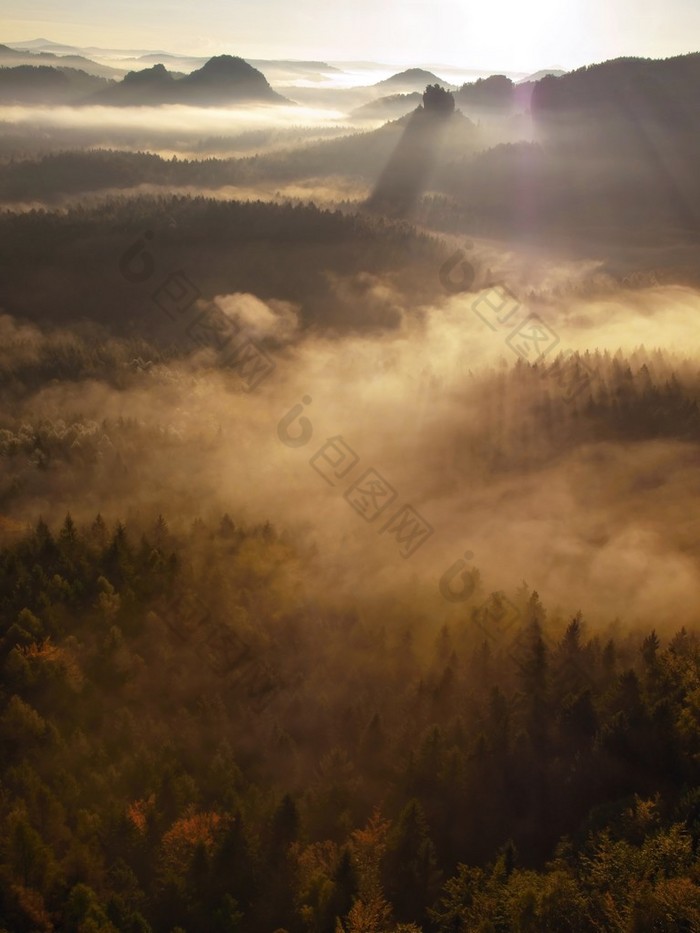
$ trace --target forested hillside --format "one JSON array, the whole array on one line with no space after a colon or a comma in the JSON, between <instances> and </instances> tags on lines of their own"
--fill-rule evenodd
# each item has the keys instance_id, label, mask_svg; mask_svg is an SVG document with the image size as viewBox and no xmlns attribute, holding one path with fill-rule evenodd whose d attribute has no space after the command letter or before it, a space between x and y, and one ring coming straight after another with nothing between
<instances>
[{"instance_id":1,"label":"forested hillside","mask_svg":"<svg viewBox=\"0 0 700 933\"><path fill-rule=\"evenodd\" d=\"M302 303L306 322L345 327L373 323L350 295L346 305L335 295L334 280L360 272L370 275L393 275L405 294L428 299L440 290L436 272L449 254L443 243L403 223L320 209L314 203L280 204L267 202L217 201L200 197L171 196L159 198L146 196L126 199L108 198L96 206L49 212L38 210L0 216L0 236L6 244L6 260L0 272L5 311L44 323L85 319L100 321L117 332L143 327L154 317L152 292L172 271L183 270L205 297L239 292ZM140 242L151 249L155 264L152 288L135 288L120 271L129 248ZM377 326L396 325L396 313L377 319Z\"/></svg>"},{"instance_id":2,"label":"forested hillside","mask_svg":"<svg viewBox=\"0 0 700 933\"><path fill-rule=\"evenodd\" d=\"M469 605L447 625L407 607L351 604L341 611L304 599L305 554L271 526L241 527L228 517L175 534L162 517L149 529L129 528L97 518L81 529L68 517L59 529L41 524L0 551L3 686L2 743L2 915L10 930L218 930L361 931L432 930L628 930L651 916L662 930L694 930L700 918L695 852L700 834L698 784L700 645L683 630L663 645L655 634L589 634L584 618L549 617L536 594L523 587L507 599L521 617L496 639L487 626L494 599L477 587Z\"/></svg>"}]
</instances>

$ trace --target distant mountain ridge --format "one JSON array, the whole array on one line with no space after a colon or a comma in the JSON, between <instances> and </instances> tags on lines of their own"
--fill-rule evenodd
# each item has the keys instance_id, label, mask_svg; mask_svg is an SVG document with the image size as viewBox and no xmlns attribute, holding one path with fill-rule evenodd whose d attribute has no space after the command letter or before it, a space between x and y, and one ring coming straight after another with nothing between
<instances>
[{"instance_id":1,"label":"distant mountain ridge","mask_svg":"<svg viewBox=\"0 0 700 933\"><path fill-rule=\"evenodd\" d=\"M50 66L40 66L19 65L11 68L0 67L0 102L6 104L30 104L34 105L49 104L75 104L103 91L109 85L107 80L73 68L58 68Z\"/></svg>"},{"instance_id":2,"label":"distant mountain ridge","mask_svg":"<svg viewBox=\"0 0 700 933\"><path fill-rule=\"evenodd\" d=\"M129 72L121 82L114 84L97 95L98 102L106 104L128 106L172 104L184 104L196 106L224 105L243 102L274 103L291 103L273 90L264 75L241 58L228 55L212 57L199 69L181 76L169 71L162 63L157 63L150 68Z\"/></svg>"},{"instance_id":3,"label":"distant mountain ridge","mask_svg":"<svg viewBox=\"0 0 700 933\"><path fill-rule=\"evenodd\" d=\"M515 83L518 85L539 81L543 78L549 76L559 77L567 73L565 69L555 68L543 69L519 79Z\"/></svg>"},{"instance_id":4,"label":"distant mountain ridge","mask_svg":"<svg viewBox=\"0 0 700 933\"><path fill-rule=\"evenodd\" d=\"M169 71L160 63L139 71L131 71L118 81L97 77L82 70L55 66L27 65L0 68L0 100L15 103L50 103L97 104L119 106L157 106L163 104L183 104L195 106L224 106L235 103L292 103L274 91L263 74L241 58L222 54L209 60L199 69L185 75ZM2 47L0 47L0 64L2 60Z\"/></svg>"},{"instance_id":5,"label":"distant mountain ridge","mask_svg":"<svg viewBox=\"0 0 700 933\"><path fill-rule=\"evenodd\" d=\"M58 54L47 51L33 51L13 48L7 45L0 44L0 67L10 67L23 65L32 66L53 66L59 68L73 68L98 77L119 79L125 75L126 69L113 67L95 62L80 54Z\"/></svg>"},{"instance_id":6,"label":"distant mountain ridge","mask_svg":"<svg viewBox=\"0 0 700 933\"><path fill-rule=\"evenodd\" d=\"M439 84L447 90L454 90L455 86L443 80L433 73L421 68L411 68L393 75L376 83L374 87L382 90L398 92L423 92L426 86L432 84Z\"/></svg>"},{"instance_id":7,"label":"distant mountain ridge","mask_svg":"<svg viewBox=\"0 0 700 933\"><path fill-rule=\"evenodd\" d=\"M97 96L97 102L114 105L137 105L183 104L197 106L207 106L246 102L269 103L291 103L287 99L274 91L263 74L241 58L228 55L220 55L209 59L201 68L183 76L170 72L161 62L143 70L129 72L121 82L112 85Z\"/></svg>"}]
</instances>

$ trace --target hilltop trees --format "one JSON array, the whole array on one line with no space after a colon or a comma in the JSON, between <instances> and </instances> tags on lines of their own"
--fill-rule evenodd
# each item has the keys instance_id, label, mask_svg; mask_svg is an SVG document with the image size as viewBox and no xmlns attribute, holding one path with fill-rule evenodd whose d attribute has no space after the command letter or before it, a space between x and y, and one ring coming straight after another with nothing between
<instances>
[{"instance_id":1,"label":"hilltop trees","mask_svg":"<svg viewBox=\"0 0 700 933\"><path fill-rule=\"evenodd\" d=\"M423 95L423 106L426 112L434 113L448 116L454 112L455 107L455 103L453 95L436 83L435 85L428 85Z\"/></svg>"}]
</instances>

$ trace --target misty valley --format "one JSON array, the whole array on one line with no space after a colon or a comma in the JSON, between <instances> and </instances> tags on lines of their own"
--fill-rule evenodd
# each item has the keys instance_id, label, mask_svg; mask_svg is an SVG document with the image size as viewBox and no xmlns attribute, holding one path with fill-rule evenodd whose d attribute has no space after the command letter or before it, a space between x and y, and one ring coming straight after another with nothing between
<instances>
[{"instance_id":1,"label":"misty valley","mask_svg":"<svg viewBox=\"0 0 700 933\"><path fill-rule=\"evenodd\" d=\"M700 55L620 57L570 70L492 73L469 66L391 68L380 64L70 46L43 40L0 44L0 933L692 933L700 930Z\"/></svg>"}]
</instances>

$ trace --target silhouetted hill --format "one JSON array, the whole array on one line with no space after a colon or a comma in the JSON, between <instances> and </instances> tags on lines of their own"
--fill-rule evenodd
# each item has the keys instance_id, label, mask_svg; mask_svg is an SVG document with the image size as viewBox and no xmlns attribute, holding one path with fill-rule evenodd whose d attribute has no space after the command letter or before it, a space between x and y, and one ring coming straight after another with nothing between
<instances>
[{"instance_id":1,"label":"silhouetted hill","mask_svg":"<svg viewBox=\"0 0 700 933\"><path fill-rule=\"evenodd\" d=\"M408 113L421 104L422 95L418 91L410 93L402 93L385 96L356 108L351 112L351 116L363 119L395 119Z\"/></svg>"},{"instance_id":2,"label":"silhouetted hill","mask_svg":"<svg viewBox=\"0 0 700 933\"><path fill-rule=\"evenodd\" d=\"M273 91L263 74L241 58L228 55L221 55L212 58L200 69L183 78L177 87L177 94L182 102L202 104L219 103L242 100L254 100L280 103L287 102L285 98Z\"/></svg>"},{"instance_id":3,"label":"silhouetted hill","mask_svg":"<svg viewBox=\"0 0 700 933\"><path fill-rule=\"evenodd\" d=\"M177 103L201 106L220 105L243 102L289 103L287 99L273 91L264 75L240 58L222 54L211 59L199 69L180 77L167 70L161 62L150 68L129 72L121 82L107 89L99 95L99 102L115 105L152 105Z\"/></svg>"},{"instance_id":4,"label":"silhouetted hill","mask_svg":"<svg viewBox=\"0 0 700 933\"><path fill-rule=\"evenodd\" d=\"M174 91L175 77L161 64L157 64L149 68L138 71L129 72L121 82L112 85L102 91L99 95L99 102L118 105L158 105L167 101L174 97Z\"/></svg>"},{"instance_id":5,"label":"silhouetted hill","mask_svg":"<svg viewBox=\"0 0 700 933\"><path fill-rule=\"evenodd\" d=\"M263 73L273 86L284 87L289 84L293 84L299 79L312 85L317 82L323 82L325 77L340 70L326 63L319 61L271 59L244 59L252 67ZM165 64L166 68L188 74L203 67L208 61L208 57L201 57L154 52L138 56L137 64L131 64L132 69L157 63Z\"/></svg>"},{"instance_id":6,"label":"silhouetted hill","mask_svg":"<svg viewBox=\"0 0 700 933\"><path fill-rule=\"evenodd\" d=\"M21 65L9 68L0 68L0 102L7 104L73 104L94 93L106 89L107 80L75 69L44 66L35 66Z\"/></svg>"},{"instance_id":7,"label":"silhouetted hill","mask_svg":"<svg viewBox=\"0 0 700 933\"><path fill-rule=\"evenodd\" d=\"M402 92L423 92L426 86L437 83L449 90L453 89L454 85L449 84L431 72L420 68L412 68L396 74L375 84L375 88L397 93Z\"/></svg>"},{"instance_id":8,"label":"silhouetted hill","mask_svg":"<svg viewBox=\"0 0 700 933\"><path fill-rule=\"evenodd\" d=\"M558 77L566 74L566 71L562 69L541 69L534 73L518 80L516 83L520 85L525 83L538 81L548 76L553 76Z\"/></svg>"},{"instance_id":9,"label":"silhouetted hill","mask_svg":"<svg viewBox=\"0 0 700 933\"><path fill-rule=\"evenodd\" d=\"M506 115L517 104L519 95L530 94L535 141L499 145L472 157L458 158L440 174L437 186L467 216L478 218L482 232L526 236L531 239L556 235L591 242L645 242L661 234L693 243L700 228L700 104L700 53L661 60L626 57L516 86L503 76L464 86L454 97L469 111L464 99L492 104L493 115L498 105Z\"/></svg>"},{"instance_id":10,"label":"silhouetted hill","mask_svg":"<svg viewBox=\"0 0 700 933\"><path fill-rule=\"evenodd\" d=\"M700 52L661 60L634 58L621 58L582 68L558 77L548 76L537 82L532 99L533 113L540 123L553 125L558 121L569 118L614 124L620 129L628 130L640 121L685 135L697 136L699 126ZM615 127L606 126L606 132Z\"/></svg>"},{"instance_id":11,"label":"silhouetted hill","mask_svg":"<svg viewBox=\"0 0 700 933\"><path fill-rule=\"evenodd\" d=\"M651 205L659 217L696 229L700 226L700 187L697 170L700 155L700 52L661 60L622 58L583 68L559 77L545 77L534 86L532 110L539 136L553 158L588 159L591 183L600 191L604 178L616 170L620 178L616 193L617 204L622 197L627 215L647 214ZM584 183L579 172L578 184Z\"/></svg>"}]
</instances>

